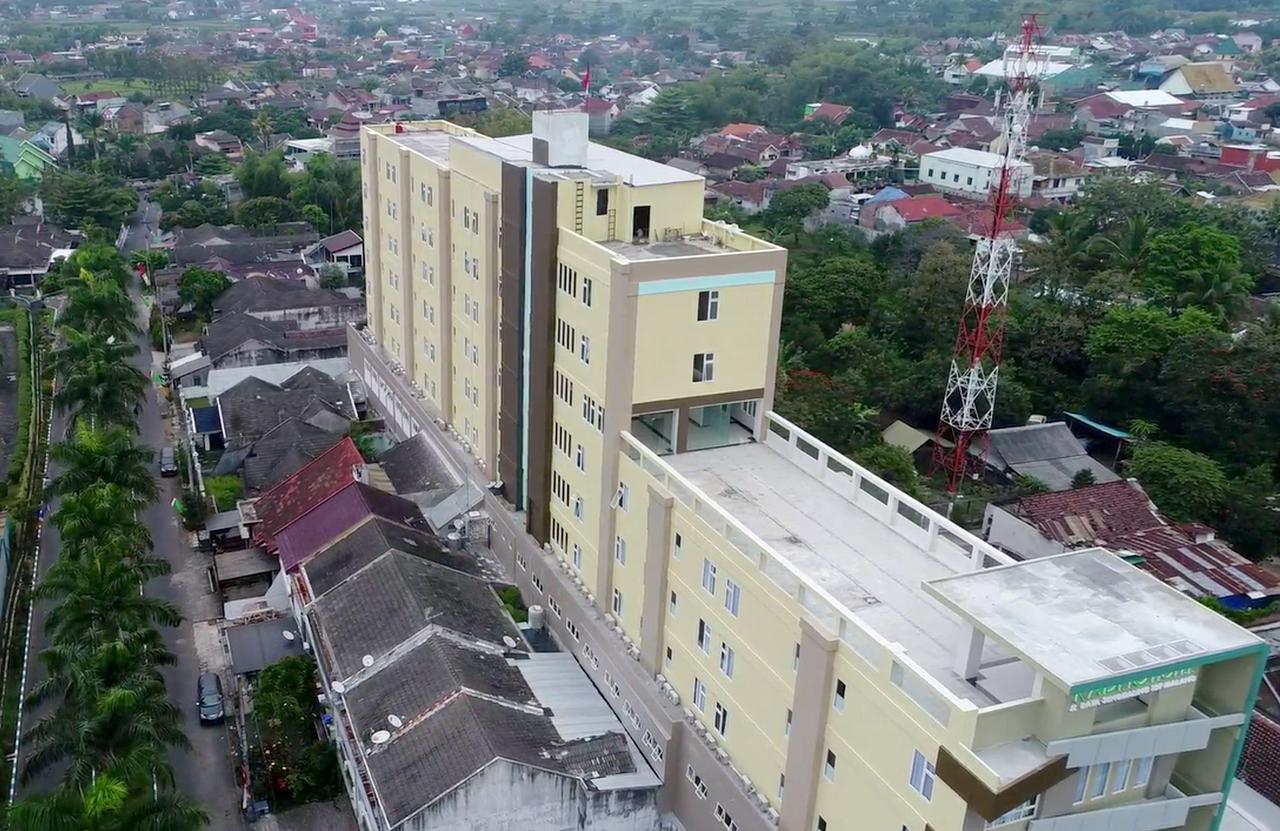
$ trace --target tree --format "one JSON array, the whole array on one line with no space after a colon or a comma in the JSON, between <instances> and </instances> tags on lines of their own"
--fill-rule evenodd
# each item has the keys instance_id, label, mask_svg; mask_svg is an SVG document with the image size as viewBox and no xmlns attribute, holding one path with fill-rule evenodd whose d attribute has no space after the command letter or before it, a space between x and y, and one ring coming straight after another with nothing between
<instances>
[{"instance_id":1,"label":"tree","mask_svg":"<svg viewBox=\"0 0 1280 831\"><path fill-rule=\"evenodd\" d=\"M240 203L236 210L236 219L239 224L257 230L271 229L281 223L296 220L298 216L298 211L291 202L283 198L271 196L248 199Z\"/></svg>"},{"instance_id":2,"label":"tree","mask_svg":"<svg viewBox=\"0 0 1280 831\"><path fill-rule=\"evenodd\" d=\"M329 216L320 206L313 204L304 204L301 209L301 218L306 221L321 235L328 235L331 231L331 221Z\"/></svg>"},{"instance_id":3,"label":"tree","mask_svg":"<svg viewBox=\"0 0 1280 831\"><path fill-rule=\"evenodd\" d=\"M235 171L236 178L242 189L247 200L262 197L289 197L291 189L291 176L285 166L282 153L278 150L267 153L247 153L244 159ZM357 186L357 197L360 190Z\"/></svg>"},{"instance_id":4,"label":"tree","mask_svg":"<svg viewBox=\"0 0 1280 831\"><path fill-rule=\"evenodd\" d=\"M505 77L522 75L528 70L528 56L522 53L509 53L504 56L499 68L498 76Z\"/></svg>"},{"instance_id":5,"label":"tree","mask_svg":"<svg viewBox=\"0 0 1280 831\"><path fill-rule=\"evenodd\" d=\"M102 114L95 109L91 109L80 114L79 123L81 130L89 135L93 153L93 157L96 162L99 157L99 151L98 132L103 125Z\"/></svg>"},{"instance_id":6,"label":"tree","mask_svg":"<svg viewBox=\"0 0 1280 831\"><path fill-rule=\"evenodd\" d=\"M796 268L788 277L784 299L784 330L793 332L796 327L812 320L821 330L826 338L830 338L846 323L864 324L868 320L874 300L883 293L886 283L884 274L867 258L833 257L813 266Z\"/></svg>"},{"instance_id":7,"label":"tree","mask_svg":"<svg viewBox=\"0 0 1280 831\"><path fill-rule=\"evenodd\" d=\"M1240 249L1238 239L1227 233L1208 225L1187 225L1178 229L1153 235L1147 247L1143 277L1143 288L1154 298L1178 308L1185 293L1205 289L1240 271Z\"/></svg>"},{"instance_id":8,"label":"tree","mask_svg":"<svg viewBox=\"0 0 1280 831\"><path fill-rule=\"evenodd\" d=\"M780 398L778 409L783 415L824 442L839 450L849 451L868 442L875 433L877 410L856 403L858 398L857 391L847 384L829 376L807 370L802 370L788 374Z\"/></svg>"},{"instance_id":9,"label":"tree","mask_svg":"<svg viewBox=\"0 0 1280 831\"><path fill-rule=\"evenodd\" d=\"M166 790L153 797L148 789L130 785L126 780L109 772L102 772L87 788L61 787L50 793L32 796L14 803L8 817L11 827L33 831L182 831L197 831L208 822L208 815L188 799Z\"/></svg>"},{"instance_id":10,"label":"tree","mask_svg":"<svg viewBox=\"0 0 1280 831\"><path fill-rule=\"evenodd\" d=\"M86 421L92 427L104 427L111 424L123 425L136 430L135 407L147 387L147 378L135 366L116 363L99 357L91 362L82 364L67 373L53 398L54 405L62 412L69 413L75 422Z\"/></svg>"},{"instance_id":11,"label":"tree","mask_svg":"<svg viewBox=\"0 0 1280 831\"><path fill-rule=\"evenodd\" d=\"M234 170L231 161L223 154L216 152L210 152L199 156L196 160L194 166L195 172L204 176L215 176L230 173Z\"/></svg>"},{"instance_id":12,"label":"tree","mask_svg":"<svg viewBox=\"0 0 1280 831\"><path fill-rule=\"evenodd\" d=\"M51 482L52 492L64 496L84 491L98 483L114 484L133 494L142 504L158 497L158 491L151 467L154 456L150 449L136 444L132 435L122 427L112 427L96 430L83 425L75 431L71 441L54 445L51 449L52 458L61 465L61 471Z\"/></svg>"},{"instance_id":13,"label":"tree","mask_svg":"<svg viewBox=\"0 0 1280 831\"><path fill-rule=\"evenodd\" d=\"M1096 477L1092 470L1088 468L1080 468L1073 476L1071 480L1071 488L1074 489L1088 486L1096 483Z\"/></svg>"},{"instance_id":14,"label":"tree","mask_svg":"<svg viewBox=\"0 0 1280 831\"><path fill-rule=\"evenodd\" d=\"M217 511L226 511L234 509L237 501L243 494L243 482L238 474L228 474L227 475L207 476L205 480L206 487L215 504Z\"/></svg>"},{"instance_id":15,"label":"tree","mask_svg":"<svg viewBox=\"0 0 1280 831\"><path fill-rule=\"evenodd\" d=\"M486 110L474 116L463 115L453 119L464 126L470 126L485 135L495 138L528 133L531 129L531 119L517 108L511 107L500 107Z\"/></svg>"},{"instance_id":16,"label":"tree","mask_svg":"<svg viewBox=\"0 0 1280 831\"><path fill-rule=\"evenodd\" d=\"M231 282L222 272L195 266L185 270L179 279L178 292L180 300L185 304L191 305L200 316L207 318L212 314L213 306L219 296L230 287Z\"/></svg>"},{"instance_id":17,"label":"tree","mask_svg":"<svg viewBox=\"0 0 1280 831\"><path fill-rule=\"evenodd\" d=\"M90 224L102 227L112 234L117 233L137 207L137 195L117 179L101 174L74 170L60 171L45 171L40 190L48 217L67 228L82 228Z\"/></svg>"},{"instance_id":18,"label":"tree","mask_svg":"<svg viewBox=\"0 0 1280 831\"><path fill-rule=\"evenodd\" d=\"M1222 505L1227 495L1228 480L1218 463L1204 455L1162 442L1144 442L1137 446L1129 463L1129 470L1138 480L1162 512L1179 521L1210 521Z\"/></svg>"},{"instance_id":19,"label":"tree","mask_svg":"<svg viewBox=\"0 0 1280 831\"><path fill-rule=\"evenodd\" d=\"M337 289L346 286L348 282L346 270L342 266L335 263L327 263L318 270L319 282L320 288L331 289Z\"/></svg>"},{"instance_id":20,"label":"tree","mask_svg":"<svg viewBox=\"0 0 1280 831\"><path fill-rule=\"evenodd\" d=\"M254 117L252 122L255 133L262 143L263 151L270 150L270 140L274 130L273 120L271 114L265 110L259 110Z\"/></svg>"},{"instance_id":21,"label":"tree","mask_svg":"<svg viewBox=\"0 0 1280 831\"><path fill-rule=\"evenodd\" d=\"M779 235L790 234L794 241L798 241L799 233L803 228L804 220L828 205L830 199L829 191L825 185L817 184L806 184L775 194L772 198L769 207L761 215L765 225Z\"/></svg>"},{"instance_id":22,"label":"tree","mask_svg":"<svg viewBox=\"0 0 1280 831\"><path fill-rule=\"evenodd\" d=\"M909 495L917 499L921 497L920 478L912 455L903 448L877 441L856 451L854 455L855 460Z\"/></svg>"},{"instance_id":23,"label":"tree","mask_svg":"<svg viewBox=\"0 0 1280 831\"><path fill-rule=\"evenodd\" d=\"M123 340L141 331L133 319L137 312L130 297L118 283L85 270L81 275L80 284L69 287L67 302L60 316L60 324L68 328L88 332L105 339L114 337L118 340Z\"/></svg>"},{"instance_id":24,"label":"tree","mask_svg":"<svg viewBox=\"0 0 1280 831\"><path fill-rule=\"evenodd\" d=\"M27 200L26 186L23 182L10 172L2 172L0 176L0 224L8 224L18 215L24 212L24 206Z\"/></svg>"}]
</instances>

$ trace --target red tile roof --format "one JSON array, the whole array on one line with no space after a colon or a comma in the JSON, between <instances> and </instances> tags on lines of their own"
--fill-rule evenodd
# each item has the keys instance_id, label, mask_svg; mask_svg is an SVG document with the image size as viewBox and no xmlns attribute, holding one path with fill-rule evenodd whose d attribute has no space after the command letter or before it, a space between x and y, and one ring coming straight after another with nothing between
<instances>
[{"instance_id":1,"label":"red tile roof","mask_svg":"<svg viewBox=\"0 0 1280 831\"><path fill-rule=\"evenodd\" d=\"M404 526L419 525L423 520L415 503L394 494L379 490L363 483L352 481L280 530L276 538L281 569L288 571L310 559L325 546L371 516L379 516Z\"/></svg>"},{"instance_id":2,"label":"red tile roof","mask_svg":"<svg viewBox=\"0 0 1280 831\"><path fill-rule=\"evenodd\" d=\"M1275 596L1280 594L1280 578L1252 563L1214 536L1213 529L1198 523L1172 524L1164 519L1138 484L1124 480L1025 497L1018 502L1018 512L1045 536L1070 546L1101 545L1121 556L1134 559L1134 564L1182 591L1219 598L1254 593Z\"/></svg>"},{"instance_id":3,"label":"red tile roof","mask_svg":"<svg viewBox=\"0 0 1280 831\"><path fill-rule=\"evenodd\" d=\"M766 128L760 125L748 123L732 123L727 125L720 130L720 134L726 136L732 136L740 138L745 138L754 134L766 132Z\"/></svg>"},{"instance_id":4,"label":"red tile roof","mask_svg":"<svg viewBox=\"0 0 1280 831\"><path fill-rule=\"evenodd\" d=\"M925 195L896 200L886 207L892 207L908 223L923 221L932 218L942 218L959 215L962 211L942 197L934 195Z\"/></svg>"},{"instance_id":5,"label":"red tile roof","mask_svg":"<svg viewBox=\"0 0 1280 831\"><path fill-rule=\"evenodd\" d=\"M355 481L355 469L364 462L352 439L347 437L262 494L255 505L259 521L253 527L254 543L273 551L276 547L274 537L292 522Z\"/></svg>"},{"instance_id":6,"label":"red tile roof","mask_svg":"<svg viewBox=\"0 0 1280 831\"><path fill-rule=\"evenodd\" d=\"M852 112L852 107L828 102L822 102L812 112L805 116L804 121L811 121L823 119L838 125L842 124Z\"/></svg>"}]
</instances>

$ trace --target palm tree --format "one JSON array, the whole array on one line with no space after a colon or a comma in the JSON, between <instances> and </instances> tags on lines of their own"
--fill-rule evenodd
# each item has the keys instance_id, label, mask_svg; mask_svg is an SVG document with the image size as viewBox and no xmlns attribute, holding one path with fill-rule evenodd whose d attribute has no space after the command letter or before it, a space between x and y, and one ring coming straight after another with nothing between
<instances>
[{"instance_id":1,"label":"palm tree","mask_svg":"<svg viewBox=\"0 0 1280 831\"><path fill-rule=\"evenodd\" d=\"M187 798L167 790L153 794L149 787L132 787L127 779L113 771L100 773L86 788L62 787L51 793L33 796L14 804L9 813L10 826L25 831L196 831L208 822L207 814Z\"/></svg>"},{"instance_id":2,"label":"palm tree","mask_svg":"<svg viewBox=\"0 0 1280 831\"><path fill-rule=\"evenodd\" d=\"M1143 268L1148 241L1150 237L1150 223L1146 216L1139 214L1126 219L1115 235L1098 234L1089 241L1088 247L1100 257L1107 269L1127 276L1132 280L1140 274Z\"/></svg>"},{"instance_id":3,"label":"palm tree","mask_svg":"<svg viewBox=\"0 0 1280 831\"><path fill-rule=\"evenodd\" d=\"M262 152L266 153L270 151L270 138L274 131L274 127L270 115L264 110L259 110L252 122L253 129L262 140Z\"/></svg>"},{"instance_id":4,"label":"palm tree","mask_svg":"<svg viewBox=\"0 0 1280 831\"><path fill-rule=\"evenodd\" d=\"M68 555L77 556L82 553L94 554L96 549L123 552L130 556L151 550L150 530L133 515L137 505L136 495L117 485L108 483L97 483L77 492L66 495L51 521L59 529L62 544Z\"/></svg>"},{"instance_id":5,"label":"palm tree","mask_svg":"<svg viewBox=\"0 0 1280 831\"><path fill-rule=\"evenodd\" d=\"M96 361L81 366L66 375L61 387L54 396L54 403L60 412L70 413L74 424L86 419L91 426L102 426L112 424L124 425L136 429L134 408L146 390L147 378L135 367L107 361Z\"/></svg>"},{"instance_id":6,"label":"palm tree","mask_svg":"<svg viewBox=\"0 0 1280 831\"><path fill-rule=\"evenodd\" d=\"M132 300L124 290L112 280L82 271L82 283L69 291L67 303L60 315L60 324L71 328L94 332L105 337L115 336L122 340L141 331L135 321L136 309Z\"/></svg>"},{"instance_id":7,"label":"palm tree","mask_svg":"<svg viewBox=\"0 0 1280 831\"><path fill-rule=\"evenodd\" d=\"M103 119L101 114L96 109L83 112L78 119L79 125L83 131L89 134L92 145L94 161L99 159L98 132L103 125Z\"/></svg>"},{"instance_id":8,"label":"palm tree","mask_svg":"<svg viewBox=\"0 0 1280 831\"><path fill-rule=\"evenodd\" d=\"M61 329L62 345L52 353L51 366L58 376L65 377L89 362L102 362L126 364L139 352L138 347L132 341L111 336L103 337L94 331L82 331L67 326Z\"/></svg>"},{"instance_id":9,"label":"palm tree","mask_svg":"<svg viewBox=\"0 0 1280 831\"><path fill-rule=\"evenodd\" d=\"M87 631L113 634L154 625L175 626L181 623L182 615L168 602L141 594L141 587L149 580L169 573L168 562L147 556L130 562L111 554L60 559L37 588L36 597L57 601L46 617L45 628L54 643L71 643Z\"/></svg>"},{"instance_id":10,"label":"palm tree","mask_svg":"<svg viewBox=\"0 0 1280 831\"><path fill-rule=\"evenodd\" d=\"M54 493L65 496L82 492L99 483L114 484L133 494L137 502L144 504L155 499L159 492L150 466L154 455L149 448L135 444L133 437L124 427L110 426L103 429L93 429L83 425L78 428L72 441L55 445L51 451L52 458L63 466L63 472L52 481L51 488Z\"/></svg>"},{"instance_id":11,"label":"palm tree","mask_svg":"<svg viewBox=\"0 0 1280 831\"><path fill-rule=\"evenodd\" d=\"M1242 308L1253 287L1253 279L1241 272L1235 264L1223 261L1218 263L1216 269L1210 272L1198 270L1189 276L1193 282L1175 297L1175 308L1197 306L1228 320Z\"/></svg>"}]
</instances>

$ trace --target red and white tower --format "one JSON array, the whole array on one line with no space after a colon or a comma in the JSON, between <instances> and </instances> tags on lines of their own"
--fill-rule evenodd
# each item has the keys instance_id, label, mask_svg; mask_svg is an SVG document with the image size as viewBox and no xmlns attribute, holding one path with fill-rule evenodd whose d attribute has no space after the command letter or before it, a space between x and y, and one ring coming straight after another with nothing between
<instances>
[{"instance_id":1,"label":"red and white tower","mask_svg":"<svg viewBox=\"0 0 1280 831\"><path fill-rule=\"evenodd\" d=\"M935 467L946 472L950 497L954 498L966 473L974 464L970 452L978 438L992 426L1003 344L1008 287L1016 251L1013 239L1004 234L1025 167L1023 159L1032 107L1033 85L1041 74L1042 60L1036 56L1034 40L1040 30L1034 14L1025 17L1017 44L1006 49L1004 63L1008 92L996 105L1003 124L1004 145L998 177L990 193L991 220L985 236L978 238L945 391L935 446ZM979 461L984 447L977 445Z\"/></svg>"}]
</instances>

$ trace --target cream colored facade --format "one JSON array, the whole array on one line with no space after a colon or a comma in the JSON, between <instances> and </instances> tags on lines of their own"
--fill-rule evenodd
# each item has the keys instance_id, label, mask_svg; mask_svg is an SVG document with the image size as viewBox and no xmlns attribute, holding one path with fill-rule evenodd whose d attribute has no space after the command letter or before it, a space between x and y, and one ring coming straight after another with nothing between
<instances>
[{"instance_id":1,"label":"cream colored facade","mask_svg":"<svg viewBox=\"0 0 1280 831\"><path fill-rule=\"evenodd\" d=\"M513 578L582 661L654 759L669 813L684 829L817 829L1081 831L1122 827L1216 829L1267 652L1254 637L1098 549L1018 564L771 412L786 251L701 217L702 180L603 148L539 143L571 123L543 121L530 136L494 141L439 122L368 128L362 133L371 335L391 364L379 379L399 375L412 384L412 398L374 404L444 421L546 554L523 552L529 541L507 540ZM633 659L646 683L628 684L616 661Z\"/></svg>"}]
</instances>

